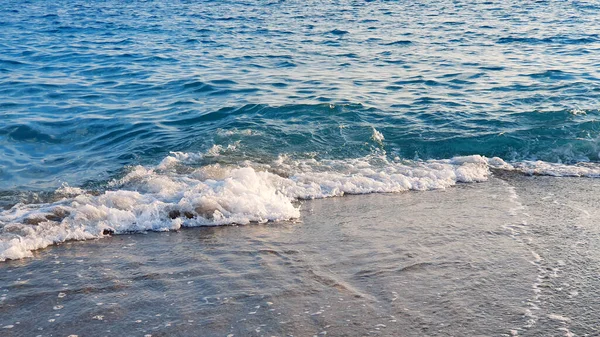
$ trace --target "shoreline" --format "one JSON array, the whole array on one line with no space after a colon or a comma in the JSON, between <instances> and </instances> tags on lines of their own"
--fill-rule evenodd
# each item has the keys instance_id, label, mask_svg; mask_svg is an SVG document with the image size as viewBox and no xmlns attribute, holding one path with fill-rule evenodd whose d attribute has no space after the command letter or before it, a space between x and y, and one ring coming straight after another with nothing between
<instances>
[{"instance_id":1,"label":"shoreline","mask_svg":"<svg viewBox=\"0 0 600 337\"><path fill-rule=\"evenodd\" d=\"M114 334L183 336L201 332L206 336L241 335L381 335L540 335L572 333L579 335L593 331L593 311L572 305L599 295L588 273L598 268L597 251L586 250L575 256L566 247L600 231L587 222L571 225L575 208L598 198L592 192L600 188L600 182L563 178L517 176L506 179L492 178L487 183L459 185L444 191L365 195L303 201L301 223L279 222L255 225L188 228L175 232L120 235L101 240L67 243L37 252L34 258L0 263L1 326L8 337L37 334L101 336ZM589 256L584 270L574 264L584 253ZM574 198L582 188L587 188L583 201ZM560 207L546 197L553 195L559 204L568 201ZM593 219L580 212L580 220ZM535 195L543 190L548 195Z\"/></svg>"}]
</instances>

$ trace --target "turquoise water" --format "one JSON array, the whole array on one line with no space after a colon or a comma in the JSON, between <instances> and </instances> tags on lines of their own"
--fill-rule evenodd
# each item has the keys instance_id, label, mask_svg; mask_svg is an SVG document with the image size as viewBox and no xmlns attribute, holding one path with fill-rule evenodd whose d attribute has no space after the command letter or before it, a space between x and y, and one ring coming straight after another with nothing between
<instances>
[{"instance_id":1,"label":"turquoise water","mask_svg":"<svg viewBox=\"0 0 600 337\"><path fill-rule=\"evenodd\" d=\"M52 190L64 183L74 186L101 184L124 173L129 165L155 165L172 151L203 152L215 145L227 146L239 140L238 153L219 160L234 162L242 160L265 161L281 155L334 159L357 158L381 147L390 158L417 159L445 159L461 155L499 156L507 161L539 160L567 163L599 160L600 30L596 22L599 5L586 1L536 2L507 1L503 2L434 1L421 4L411 2L303 1L193 1L166 2L6 1L0 8L0 190ZM382 146L371 139L373 127L386 138Z\"/></svg>"},{"instance_id":2,"label":"turquoise water","mask_svg":"<svg viewBox=\"0 0 600 337\"><path fill-rule=\"evenodd\" d=\"M68 240L97 238L113 233L176 230L182 227L298 220L301 200L356 194L443 189L461 183L484 182L498 169L530 174L599 177L600 29L596 22L600 5L582 1L541 2L373 1L189 1L98 2L76 1L3 1L0 7L0 207L0 260L31 256L31 251Z\"/></svg>"}]
</instances>

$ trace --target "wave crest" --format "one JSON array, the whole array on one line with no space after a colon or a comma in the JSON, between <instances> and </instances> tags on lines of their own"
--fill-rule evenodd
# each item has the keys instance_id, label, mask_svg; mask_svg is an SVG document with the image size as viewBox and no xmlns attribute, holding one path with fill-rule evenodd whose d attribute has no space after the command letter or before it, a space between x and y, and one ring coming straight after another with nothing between
<instances>
[{"instance_id":1,"label":"wave crest","mask_svg":"<svg viewBox=\"0 0 600 337\"><path fill-rule=\"evenodd\" d=\"M100 194L75 188L63 187L57 191L63 198L57 202L41 204L18 204L0 214L0 260L15 259L32 256L32 251L63 241L100 238L105 235L145 231L161 231L176 230L183 226L196 226L258 223L270 221L292 220L300 217L298 200L340 196L347 194L382 193L422 190L442 189L460 182L477 182L486 180L489 174L488 160L482 156L459 157L447 160L420 162L389 161L384 157L373 156L346 160L293 160L283 156L270 164L247 163L238 166L213 164L195 168L192 164L203 156L195 154L174 153L152 168L136 166L124 177L109 183L110 189Z\"/></svg>"}]
</instances>

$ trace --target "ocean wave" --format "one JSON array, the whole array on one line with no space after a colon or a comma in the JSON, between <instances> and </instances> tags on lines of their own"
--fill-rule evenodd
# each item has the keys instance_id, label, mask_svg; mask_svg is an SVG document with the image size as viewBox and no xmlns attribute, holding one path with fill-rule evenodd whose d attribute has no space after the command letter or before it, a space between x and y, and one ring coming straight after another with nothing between
<instances>
[{"instance_id":1,"label":"ocean wave","mask_svg":"<svg viewBox=\"0 0 600 337\"><path fill-rule=\"evenodd\" d=\"M206 154L173 152L154 167L135 166L124 176L109 182L105 191L88 191L80 188L64 186L56 191L52 202L30 204L20 203L0 213L0 261L30 257L35 250L66 241L101 238L107 235L149 231L170 231L186 227L260 223L271 221L294 221L300 217L301 200L342 196L348 194L393 193L415 190L420 191L443 189L462 183L482 182L488 180L492 169L522 172L526 174L585 177L600 177L600 166L593 164L566 165L539 161L508 163L498 157L488 158L478 155L457 157L442 160L408 161L399 158L391 159L381 153L353 159L294 159L284 155L268 163L246 161L239 164L201 164L205 157L216 156L223 151L234 151L236 146L211 148ZM379 135L374 128L374 137Z\"/></svg>"},{"instance_id":2,"label":"ocean wave","mask_svg":"<svg viewBox=\"0 0 600 337\"><path fill-rule=\"evenodd\" d=\"M487 180L489 172L486 158L478 156L453 158L448 160L421 162L390 161L381 155L345 160L318 160L314 159L296 160L283 156L269 164L245 162L240 165L213 164L195 167L202 154L173 153L154 167L135 166L126 176L108 183L109 190L99 193L65 186L55 192L63 198L55 202L39 204L18 204L0 214L0 260L17 259L32 256L32 251L69 240L83 240L102 237L106 235L146 231L165 231L196 226L257 223L297 219L300 215L298 200L330 197L355 194L441 189L452 186L459 182L475 182Z\"/></svg>"}]
</instances>

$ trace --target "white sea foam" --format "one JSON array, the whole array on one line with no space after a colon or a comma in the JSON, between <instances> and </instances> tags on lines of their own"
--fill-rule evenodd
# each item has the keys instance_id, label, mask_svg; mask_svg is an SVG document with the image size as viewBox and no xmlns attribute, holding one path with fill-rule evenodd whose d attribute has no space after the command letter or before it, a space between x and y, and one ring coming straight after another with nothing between
<instances>
[{"instance_id":1,"label":"white sea foam","mask_svg":"<svg viewBox=\"0 0 600 337\"><path fill-rule=\"evenodd\" d=\"M221 145L214 145L208 150L206 154L209 156L218 156L227 151L231 152L236 150L240 143L240 141L237 141L236 143L230 144L226 147L224 147Z\"/></svg>"},{"instance_id":2,"label":"white sea foam","mask_svg":"<svg viewBox=\"0 0 600 337\"><path fill-rule=\"evenodd\" d=\"M107 233L122 233L142 231L162 231L175 230L183 226L221 225L296 219L300 216L297 200L367 193L441 189L462 182L486 181L489 172L486 159L479 156L464 157L438 161L399 163L375 156L348 160L292 160L283 156L270 165L246 163L240 166L206 165L199 168L187 167L182 174L176 169L203 156L173 152L155 167L134 167L125 177L109 183L110 190L96 196L80 189L63 187L59 192L65 199L49 204L19 204L0 214L0 260L15 259L31 256L33 250L69 240L82 240L102 237Z\"/></svg>"},{"instance_id":3,"label":"white sea foam","mask_svg":"<svg viewBox=\"0 0 600 337\"><path fill-rule=\"evenodd\" d=\"M514 169L529 175L543 175L561 177L588 177L593 178L600 177L600 165L595 163L581 163L574 165L556 163L552 163L540 161L525 161L513 164Z\"/></svg>"},{"instance_id":4,"label":"white sea foam","mask_svg":"<svg viewBox=\"0 0 600 337\"><path fill-rule=\"evenodd\" d=\"M372 130L373 133L372 134L371 139L378 143L379 145L383 145L383 142L385 139L382 133L373 127Z\"/></svg>"},{"instance_id":5,"label":"white sea foam","mask_svg":"<svg viewBox=\"0 0 600 337\"><path fill-rule=\"evenodd\" d=\"M248 129L240 129L235 128L231 129L218 129L216 133L220 136L230 136L239 135L248 136L259 135L263 134L260 131Z\"/></svg>"},{"instance_id":6,"label":"white sea foam","mask_svg":"<svg viewBox=\"0 0 600 337\"><path fill-rule=\"evenodd\" d=\"M81 189L64 186L56 192L63 199L53 203L43 204L18 204L8 210L0 212L0 261L31 256L34 250L69 240L83 240L102 237L109 233L123 233L143 231L163 231L176 230L183 226L193 226L258 223L272 221L297 219L300 215L298 200L341 196L348 194L383 193L443 189L459 183L483 182L489 178L491 168L521 171L525 173L579 176L600 176L600 168L588 166L570 166L537 162L510 165L499 158L487 158L477 155L441 160L419 161L389 161L384 155L342 160L292 159L284 155L269 164L244 163L236 166L215 164L196 167L204 155L174 152L154 167L134 166L127 175L108 184L109 190L101 194L87 192Z\"/></svg>"}]
</instances>

